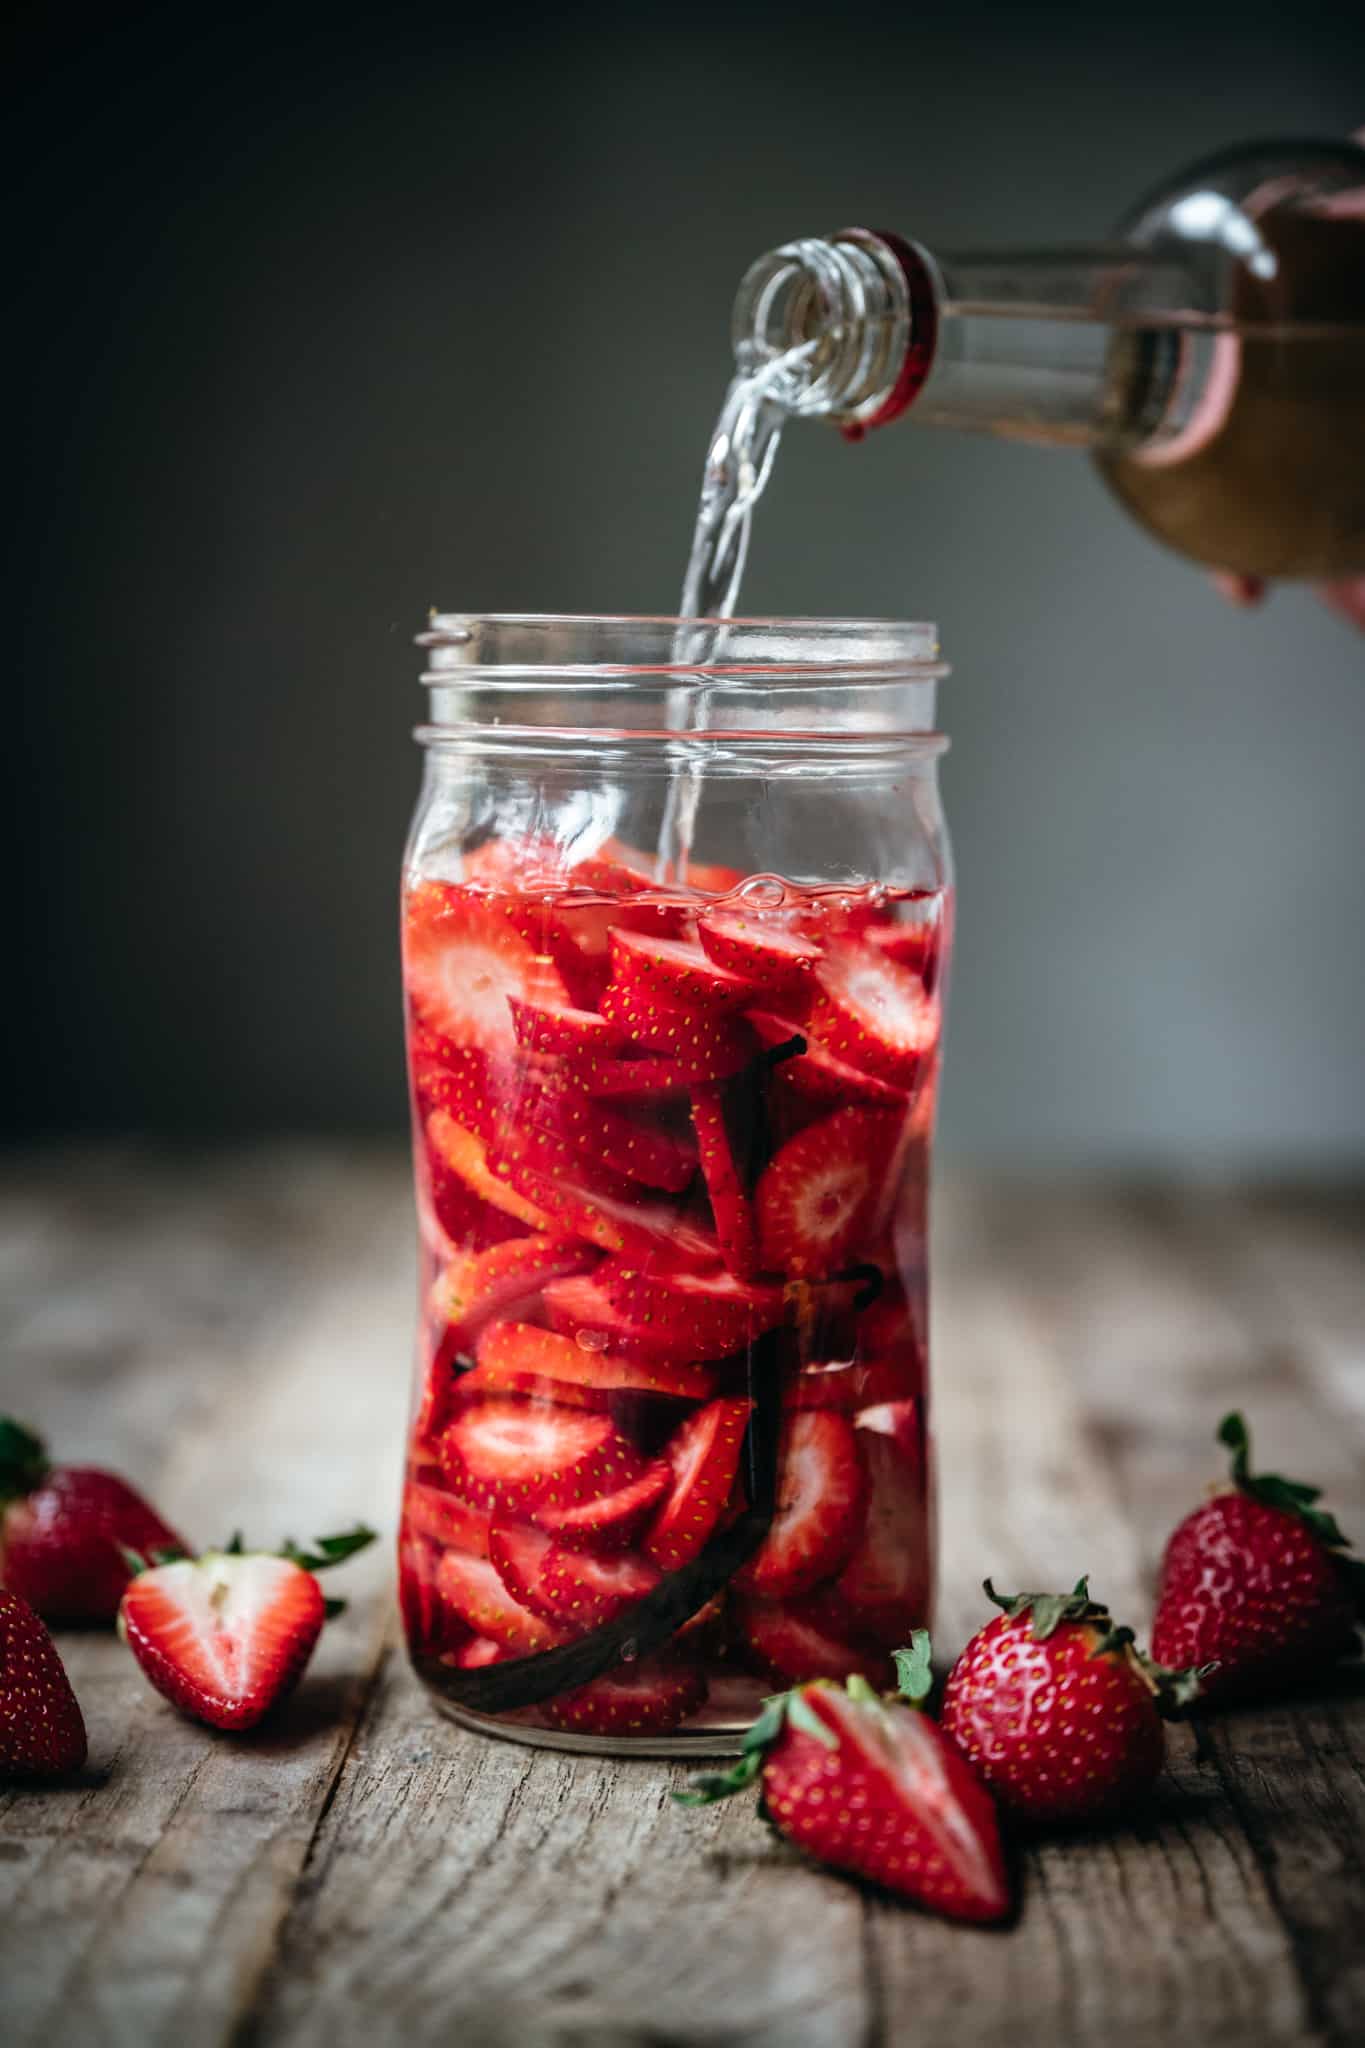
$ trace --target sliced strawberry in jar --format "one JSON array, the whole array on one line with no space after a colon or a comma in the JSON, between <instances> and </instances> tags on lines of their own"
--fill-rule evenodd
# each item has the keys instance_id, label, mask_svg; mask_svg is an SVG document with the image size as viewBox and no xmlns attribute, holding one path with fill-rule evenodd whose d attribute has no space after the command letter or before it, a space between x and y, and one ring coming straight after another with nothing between
<instances>
[{"instance_id":1,"label":"sliced strawberry in jar","mask_svg":"<svg viewBox=\"0 0 1365 2048\"><path fill-rule=\"evenodd\" d=\"M399 1545L399 1602L406 1642L416 1654L438 1655L456 1647L468 1636L468 1624L450 1606L438 1589L439 1552L432 1544L405 1530Z\"/></svg>"},{"instance_id":2,"label":"sliced strawberry in jar","mask_svg":"<svg viewBox=\"0 0 1365 2048\"><path fill-rule=\"evenodd\" d=\"M645 1467L639 1478L620 1488L568 1507L538 1506L534 1512L538 1525L570 1547L618 1549L630 1543L672 1484L672 1469L666 1459L658 1458Z\"/></svg>"},{"instance_id":3,"label":"sliced strawberry in jar","mask_svg":"<svg viewBox=\"0 0 1365 2048\"><path fill-rule=\"evenodd\" d=\"M922 1385L913 1357L909 1353L870 1360L852 1359L813 1362L805 1366L783 1389L783 1406L792 1410L831 1408L849 1415L875 1404L913 1397Z\"/></svg>"},{"instance_id":4,"label":"sliced strawberry in jar","mask_svg":"<svg viewBox=\"0 0 1365 2048\"><path fill-rule=\"evenodd\" d=\"M756 1046L753 1037L737 1034L720 1050L696 1059L650 1055L624 1059L592 1057L574 1060L571 1072L573 1082L587 1094L599 1098L632 1098L648 1101L658 1097L684 1093L694 1085L740 1073L751 1061Z\"/></svg>"},{"instance_id":5,"label":"sliced strawberry in jar","mask_svg":"<svg viewBox=\"0 0 1365 2048\"><path fill-rule=\"evenodd\" d=\"M489 1052L511 1051L516 1044L508 998L567 1001L567 991L553 964L516 931L500 910L471 892L437 883L420 883L408 894L404 920L404 974L410 997L423 1024L456 1045L477 1046Z\"/></svg>"},{"instance_id":6,"label":"sliced strawberry in jar","mask_svg":"<svg viewBox=\"0 0 1365 2048\"><path fill-rule=\"evenodd\" d=\"M803 1593L841 1569L859 1535L867 1493L867 1482L854 1429L845 1417L832 1410L793 1413L783 1424L778 1447L777 1502L767 1534L758 1549L735 1576L735 1585L767 1597L788 1597Z\"/></svg>"},{"instance_id":7,"label":"sliced strawberry in jar","mask_svg":"<svg viewBox=\"0 0 1365 2048\"><path fill-rule=\"evenodd\" d=\"M639 985L609 982L600 1000L603 1015L625 1033L634 1044L673 1060L700 1079L716 1078L735 1071L754 1053L754 1039L742 1020L726 1010L705 1010L665 1002Z\"/></svg>"},{"instance_id":8,"label":"sliced strawberry in jar","mask_svg":"<svg viewBox=\"0 0 1365 2048\"><path fill-rule=\"evenodd\" d=\"M805 1051L783 1060L773 1073L773 1087L785 1089L812 1102L844 1106L863 1105L905 1110L911 1101L907 1092L845 1063L814 1042L806 1027L770 1012L750 1011L747 1019L766 1049L790 1045L795 1038L804 1041Z\"/></svg>"},{"instance_id":9,"label":"sliced strawberry in jar","mask_svg":"<svg viewBox=\"0 0 1365 2048\"><path fill-rule=\"evenodd\" d=\"M822 1048L837 1059L903 1088L910 1088L938 1038L938 1011L917 974L881 953L863 944L844 943L832 948L816 975L818 992L809 1011L809 1030Z\"/></svg>"},{"instance_id":10,"label":"sliced strawberry in jar","mask_svg":"<svg viewBox=\"0 0 1365 2048\"><path fill-rule=\"evenodd\" d=\"M804 1000L814 993L814 972L822 957L822 948L814 939L786 926L762 918L758 915L719 909L698 919L698 938L703 949L716 965L756 985L767 998L789 997Z\"/></svg>"},{"instance_id":11,"label":"sliced strawberry in jar","mask_svg":"<svg viewBox=\"0 0 1365 2048\"><path fill-rule=\"evenodd\" d=\"M856 1673L880 1691L892 1683L891 1659L885 1654L850 1637L845 1618L836 1613L826 1595L818 1594L792 1600L738 1597L735 1604L736 1619L752 1651L775 1678L789 1685L826 1677L841 1683Z\"/></svg>"},{"instance_id":12,"label":"sliced strawberry in jar","mask_svg":"<svg viewBox=\"0 0 1365 2048\"><path fill-rule=\"evenodd\" d=\"M606 1106L572 1083L562 1081L531 1099L527 1114L557 1131L583 1155L631 1181L674 1194L686 1192L698 1172L697 1149L650 1122Z\"/></svg>"},{"instance_id":13,"label":"sliced strawberry in jar","mask_svg":"<svg viewBox=\"0 0 1365 2048\"><path fill-rule=\"evenodd\" d=\"M580 1237L606 1251L648 1259L670 1253L708 1263L720 1257L716 1238L692 1225L669 1204L642 1201L631 1183L629 1199L528 1164L524 1156L495 1155L491 1162L495 1174L560 1232Z\"/></svg>"},{"instance_id":14,"label":"sliced strawberry in jar","mask_svg":"<svg viewBox=\"0 0 1365 2048\"><path fill-rule=\"evenodd\" d=\"M834 1274L852 1258L885 1186L900 1129L900 1118L850 1107L818 1121L788 1140L764 1169L754 1194L763 1267L801 1277Z\"/></svg>"},{"instance_id":15,"label":"sliced strawberry in jar","mask_svg":"<svg viewBox=\"0 0 1365 2048\"><path fill-rule=\"evenodd\" d=\"M625 1358L647 1364L663 1361L692 1365L699 1359L698 1349L680 1330L639 1324L617 1307L590 1275L551 1284L544 1293L544 1310L551 1327L587 1350L609 1350Z\"/></svg>"},{"instance_id":16,"label":"sliced strawberry in jar","mask_svg":"<svg viewBox=\"0 0 1365 2048\"><path fill-rule=\"evenodd\" d=\"M912 1448L891 1435L861 1427L856 1432L868 1483L866 1515L857 1544L831 1589L830 1599L844 1608L859 1633L890 1650L909 1641L913 1629L927 1625L931 1586L929 1504L922 1444L917 1438Z\"/></svg>"},{"instance_id":17,"label":"sliced strawberry in jar","mask_svg":"<svg viewBox=\"0 0 1365 2048\"><path fill-rule=\"evenodd\" d=\"M598 1258L596 1252L577 1239L536 1233L512 1239L476 1254L457 1258L442 1270L432 1288L430 1306L433 1314L444 1327L443 1342L466 1349L490 1321L536 1304L546 1283L590 1270Z\"/></svg>"},{"instance_id":18,"label":"sliced strawberry in jar","mask_svg":"<svg viewBox=\"0 0 1365 2048\"><path fill-rule=\"evenodd\" d=\"M553 1218L492 1171L484 1141L454 1118L447 1110L437 1109L427 1118L426 1137L434 1169L440 1168L454 1175L476 1198L550 1236L556 1235Z\"/></svg>"},{"instance_id":19,"label":"sliced strawberry in jar","mask_svg":"<svg viewBox=\"0 0 1365 2048\"><path fill-rule=\"evenodd\" d=\"M624 1255L604 1261L593 1276L604 1294L631 1323L650 1331L667 1332L671 1340L688 1347L695 1358L714 1359L736 1353L784 1319L785 1303L781 1287L743 1282L719 1264L707 1268L673 1263L662 1257L646 1261Z\"/></svg>"},{"instance_id":20,"label":"sliced strawberry in jar","mask_svg":"<svg viewBox=\"0 0 1365 2048\"><path fill-rule=\"evenodd\" d=\"M657 1394L687 1399L708 1399L715 1390L715 1373L707 1366L694 1363L633 1360L588 1347L554 1330L510 1322L497 1324L485 1331L477 1347L478 1363L493 1373L500 1371L530 1375L607 1392L618 1390Z\"/></svg>"},{"instance_id":21,"label":"sliced strawberry in jar","mask_svg":"<svg viewBox=\"0 0 1365 2048\"><path fill-rule=\"evenodd\" d=\"M718 1237L727 1267L740 1279L751 1279L759 1267L755 1211L735 1158L728 1126L724 1084L703 1084L692 1091L692 1111L701 1166L712 1207Z\"/></svg>"},{"instance_id":22,"label":"sliced strawberry in jar","mask_svg":"<svg viewBox=\"0 0 1365 2048\"><path fill-rule=\"evenodd\" d=\"M404 1533L412 1531L441 1547L452 1546L476 1556L488 1556L491 1517L488 1511L474 1507L432 1479L414 1479L408 1482L403 1498L402 1525Z\"/></svg>"},{"instance_id":23,"label":"sliced strawberry in jar","mask_svg":"<svg viewBox=\"0 0 1365 2048\"><path fill-rule=\"evenodd\" d=\"M647 1532L643 1547L645 1554L665 1571L675 1570L701 1553L728 1503L752 1406L746 1399L721 1398L697 1410L684 1421L666 1446L665 1455L672 1472L671 1490Z\"/></svg>"},{"instance_id":24,"label":"sliced strawberry in jar","mask_svg":"<svg viewBox=\"0 0 1365 2048\"><path fill-rule=\"evenodd\" d=\"M760 996L759 984L716 963L698 944L617 928L610 937L611 984L626 996L650 1006L656 1003L686 1009L718 1010L733 1009Z\"/></svg>"},{"instance_id":25,"label":"sliced strawberry in jar","mask_svg":"<svg viewBox=\"0 0 1365 2048\"><path fill-rule=\"evenodd\" d=\"M554 1727L608 1737L661 1735L672 1731L703 1706L706 1696L706 1682L697 1667L664 1654L620 1667L586 1685L562 1693L541 1707L541 1716Z\"/></svg>"},{"instance_id":26,"label":"sliced strawberry in jar","mask_svg":"<svg viewBox=\"0 0 1365 2048\"><path fill-rule=\"evenodd\" d=\"M474 1636L445 1656L442 1660L458 1670L479 1670L509 1659L514 1654L507 1648L488 1636Z\"/></svg>"},{"instance_id":27,"label":"sliced strawberry in jar","mask_svg":"<svg viewBox=\"0 0 1365 2048\"><path fill-rule=\"evenodd\" d=\"M935 921L873 927L864 936L864 942L880 954L913 972L924 984L927 991L933 992L939 939L939 926Z\"/></svg>"},{"instance_id":28,"label":"sliced strawberry in jar","mask_svg":"<svg viewBox=\"0 0 1365 2048\"><path fill-rule=\"evenodd\" d=\"M511 1524L494 1526L490 1553L509 1589L529 1607L559 1625L571 1627L576 1634L596 1628L647 1596L659 1582L659 1571L643 1559L627 1554L605 1556L559 1544L545 1530Z\"/></svg>"},{"instance_id":29,"label":"sliced strawberry in jar","mask_svg":"<svg viewBox=\"0 0 1365 2048\"><path fill-rule=\"evenodd\" d=\"M528 1052L545 1055L579 1055L590 1052L610 1057L620 1052L626 1043L623 1034L595 1011L512 998L509 1005L517 1042Z\"/></svg>"},{"instance_id":30,"label":"sliced strawberry in jar","mask_svg":"<svg viewBox=\"0 0 1365 2048\"><path fill-rule=\"evenodd\" d=\"M572 1631L544 1619L515 1598L490 1559L473 1557L451 1548L442 1555L437 1573L438 1588L443 1599L478 1634L490 1638L515 1655L532 1655L558 1646L571 1639Z\"/></svg>"},{"instance_id":31,"label":"sliced strawberry in jar","mask_svg":"<svg viewBox=\"0 0 1365 2048\"><path fill-rule=\"evenodd\" d=\"M487 1399L462 1408L441 1436L440 1457L449 1485L470 1504L495 1510L523 1511L542 1501L563 1506L618 1487L641 1475L643 1460L618 1433L607 1415L510 1399Z\"/></svg>"}]
</instances>

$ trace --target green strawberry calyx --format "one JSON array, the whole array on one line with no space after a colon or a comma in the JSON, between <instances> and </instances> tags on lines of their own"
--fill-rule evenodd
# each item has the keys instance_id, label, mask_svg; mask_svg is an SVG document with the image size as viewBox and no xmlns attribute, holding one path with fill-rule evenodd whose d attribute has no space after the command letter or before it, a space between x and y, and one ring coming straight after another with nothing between
<instances>
[{"instance_id":1,"label":"green strawberry calyx","mask_svg":"<svg viewBox=\"0 0 1365 2048\"><path fill-rule=\"evenodd\" d=\"M1316 1505L1323 1489L1273 1473L1253 1473L1251 1469L1251 1436L1241 1412L1232 1411L1223 1418L1217 1432L1217 1440L1232 1452L1230 1474L1236 1490L1266 1505L1294 1515L1305 1524L1343 1573L1359 1614L1365 1617L1365 1560L1343 1554L1354 1547L1332 1513Z\"/></svg>"},{"instance_id":2,"label":"green strawberry calyx","mask_svg":"<svg viewBox=\"0 0 1365 2048\"><path fill-rule=\"evenodd\" d=\"M1034 1641L1048 1641L1064 1621L1094 1628L1098 1637L1089 1654L1092 1659L1108 1655L1122 1655L1150 1689L1160 1714L1171 1718L1194 1703L1200 1697L1202 1680L1214 1668L1211 1664L1179 1670L1160 1665L1137 1646L1133 1629L1115 1624L1107 1606L1090 1598L1087 1574L1080 1577L1070 1594L1027 1592L1015 1595L998 1594L989 1578L982 1583L987 1596L1012 1619L1030 1616Z\"/></svg>"},{"instance_id":3,"label":"green strawberry calyx","mask_svg":"<svg viewBox=\"0 0 1365 2048\"><path fill-rule=\"evenodd\" d=\"M838 1748L838 1737L814 1711L808 1696L819 1691L838 1691L833 1681L821 1678L765 1700L762 1712L742 1738L740 1757L728 1772L699 1774L688 1788L671 1794L676 1804L702 1807L750 1788L759 1777L768 1754L788 1725L832 1750ZM899 1690L886 1696L879 1694L860 1673L849 1676L844 1689L851 1699L884 1711L890 1706L920 1706L932 1686L931 1647L928 1630L915 1630L909 1646L894 1653Z\"/></svg>"},{"instance_id":4,"label":"green strawberry calyx","mask_svg":"<svg viewBox=\"0 0 1365 2048\"><path fill-rule=\"evenodd\" d=\"M51 1469L43 1440L10 1416L2 1416L0 1420L0 1506L24 1497L38 1487Z\"/></svg>"},{"instance_id":5,"label":"green strawberry calyx","mask_svg":"<svg viewBox=\"0 0 1365 2048\"><path fill-rule=\"evenodd\" d=\"M376 1540L376 1531L358 1523L353 1530L317 1539L311 1551L286 1538L276 1551L248 1552L242 1533L237 1530L219 1552L206 1552L196 1559L185 1552L174 1548L157 1548L144 1554L122 1545L122 1556L131 1576L135 1577L150 1569L178 1562L202 1562L204 1557L215 1555L238 1556L253 1554L280 1557L313 1574L342 1563ZM328 1599L325 1604L326 1618L330 1620L346 1610L345 1600Z\"/></svg>"}]
</instances>

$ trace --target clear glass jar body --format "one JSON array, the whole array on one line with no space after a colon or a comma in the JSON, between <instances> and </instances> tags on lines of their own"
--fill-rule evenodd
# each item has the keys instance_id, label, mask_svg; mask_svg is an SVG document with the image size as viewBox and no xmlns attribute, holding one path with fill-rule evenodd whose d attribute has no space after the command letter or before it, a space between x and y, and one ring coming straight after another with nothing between
<instances>
[{"instance_id":1,"label":"clear glass jar body","mask_svg":"<svg viewBox=\"0 0 1365 2048\"><path fill-rule=\"evenodd\" d=\"M667 620L440 617L432 623L424 783L404 863L403 951L421 1260L417 1355L400 1539L400 1590L410 1655L438 1705L486 1731L549 1745L637 1753L731 1748L773 1686L818 1676L889 1678L889 1653L927 1620L933 1583L926 1258L927 1186L951 920L951 867L937 790L934 629L859 622Z\"/></svg>"}]
</instances>

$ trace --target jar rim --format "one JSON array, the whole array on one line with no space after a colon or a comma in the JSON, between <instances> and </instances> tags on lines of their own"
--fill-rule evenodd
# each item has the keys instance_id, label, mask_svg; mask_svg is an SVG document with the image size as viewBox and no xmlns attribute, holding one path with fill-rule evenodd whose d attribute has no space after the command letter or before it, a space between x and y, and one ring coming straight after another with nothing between
<instances>
[{"instance_id":1,"label":"jar rim","mask_svg":"<svg viewBox=\"0 0 1365 2048\"><path fill-rule=\"evenodd\" d=\"M538 613L433 613L415 643L431 653L422 681L436 686L456 680L534 681L539 674L553 674L560 685L609 679L687 677L799 679L856 686L938 680L949 672L942 661L934 623L883 619L758 616L722 620L661 615ZM680 634L691 642L684 652L677 645Z\"/></svg>"}]
</instances>

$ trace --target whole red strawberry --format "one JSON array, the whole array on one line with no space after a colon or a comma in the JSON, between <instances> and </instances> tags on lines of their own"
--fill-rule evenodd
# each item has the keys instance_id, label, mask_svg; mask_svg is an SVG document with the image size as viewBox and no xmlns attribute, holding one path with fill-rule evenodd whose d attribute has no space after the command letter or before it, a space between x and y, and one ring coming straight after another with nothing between
<instances>
[{"instance_id":1,"label":"whole red strawberry","mask_svg":"<svg viewBox=\"0 0 1365 2048\"><path fill-rule=\"evenodd\" d=\"M60 1624L109 1622L115 1618L130 1574L124 1551L145 1555L162 1550L184 1551L186 1545L137 1492L118 1476L98 1468L53 1466L40 1439L11 1419L0 1417L0 1585L17 1594L48 1621Z\"/></svg>"},{"instance_id":2,"label":"whole red strawberry","mask_svg":"<svg viewBox=\"0 0 1365 2048\"><path fill-rule=\"evenodd\" d=\"M1196 1696L1194 1675L1162 1671L1134 1651L1132 1630L1116 1627L1104 1607L1090 1600L1084 1577L1070 1595L1026 1593L1004 1599L985 1581L986 1594L1004 1610L969 1641L948 1676L941 1711L942 1727L1008 1812L1039 1823L1090 1823L1130 1806L1149 1790L1165 1762L1162 1714Z\"/></svg>"},{"instance_id":3,"label":"whole red strawberry","mask_svg":"<svg viewBox=\"0 0 1365 2048\"><path fill-rule=\"evenodd\" d=\"M1331 1515L1315 1506L1321 1489L1271 1474L1251 1474L1250 1439L1242 1416L1233 1412L1222 1421L1217 1438L1232 1451L1231 1486L1194 1511L1173 1531L1164 1554L1152 1640L1153 1653L1164 1660L1216 1662L1203 1687L1207 1699L1224 1700L1273 1692L1315 1676L1358 1651L1357 1622L1365 1608L1365 1565L1344 1555L1350 1544Z\"/></svg>"},{"instance_id":4,"label":"whole red strawberry","mask_svg":"<svg viewBox=\"0 0 1365 2048\"><path fill-rule=\"evenodd\" d=\"M80 1768L86 1759L87 1743L83 1717L52 1639L41 1620L24 1601L12 1593L0 1589L0 1777L43 1777L64 1775Z\"/></svg>"},{"instance_id":5,"label":"whole red strawberry","mask_svg":"<svg viewBox=\"0 0 1365 2048\"><path fill-rule=\"evenodd\" d=\"M931 1686L928 1636L917 1630L911 1650L897 1653L903 1694L882 1697L856 1675L843 1688L821 1679L770 1700L744 1739L742 1759L729 1773L700 1777L692 1791L673 1795L683 1804L706 1804L761 1780L762 1812L781 1833L824 1864L867 1878L951 1918L985 1922L999 1920L1010 1910L1011 1898L991 1797L933 1720L917 1708Z\"/></svg>"}]
</instances>

